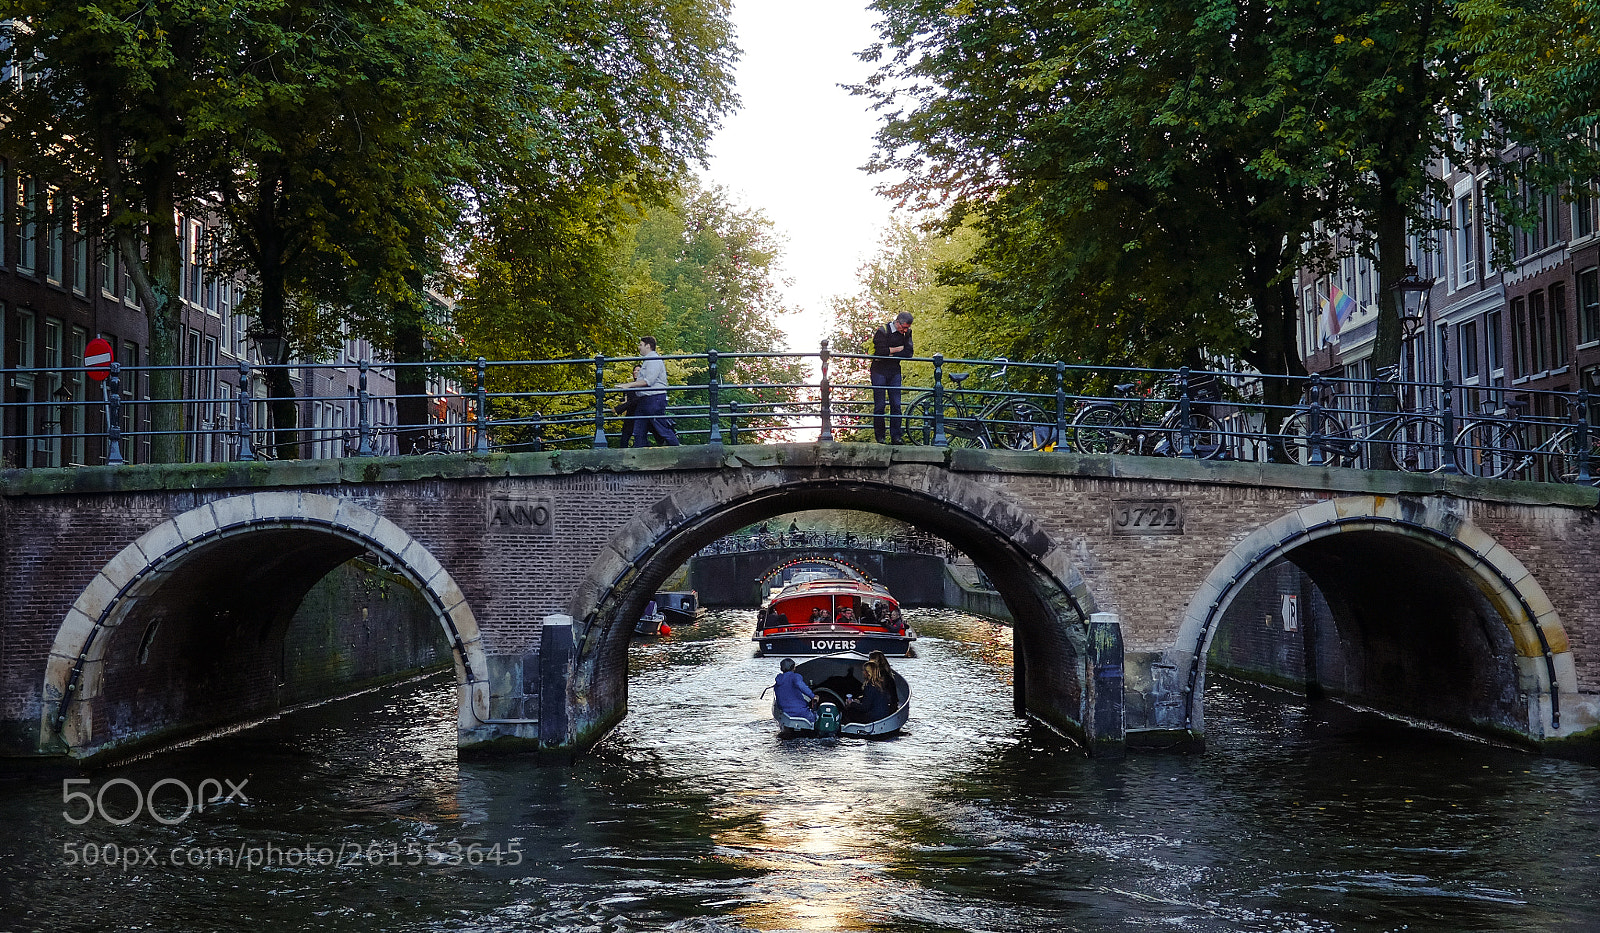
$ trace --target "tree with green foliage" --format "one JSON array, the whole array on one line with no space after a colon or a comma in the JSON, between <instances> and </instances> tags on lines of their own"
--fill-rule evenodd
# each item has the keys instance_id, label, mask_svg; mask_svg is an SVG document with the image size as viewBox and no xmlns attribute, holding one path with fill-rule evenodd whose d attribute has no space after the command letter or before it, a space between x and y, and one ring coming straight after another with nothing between
<instances>
[{"instance_id":1,"label":"tree with green foliage","mask_svg":"<svg viewBox=\"0 0 1600 933\"><path fill-rule=\"evenodd\" d=\"M738 205L721 186L704 187L690 177L669 208L647 209L637 229L630 267L637 281L653 282L652 294L639 293L639 312L644 319L657 319L656 332L663 354L704 354L714 349L721 355L782 353L787 349L781 321L791 312L784 302L779 273L783 245L772 224L759 210ZM806 368L799 360L755 356L719 360L719 383L730 387L719 392L719 405L766 411L794 404L796 393L791 387L806 381ZM684 385L707 385L709 371L699 362L669 368ZM741 429L774 425L778 419L756 415L740 418ZM686 405L708 400L702 393L682 394Z\"/></svg>"},{"instance_id":2,"label":"tree with green foliage","mask_svg":"<svg viewBox=\"0 0 1600 933\"><path fill-rule=\"evenodd\" d=\"M11 69L21 70L23 77L0 85L0 145L13 160L14 168L81 206L80 225L113 245L149 323L145 341L149 364L160 367L181 363L181 253L174 218L205 194L202 173L195 171L211 154L196 119L209 90L193 62L215 60L221 53L230 7L187 3L155 4L125 0L67 3L50 0L11 0L0 12L0 22L7 23ZM159 461L177 460L182 448L183 406L158 403L151 408L152 456ZM168 369L149 373L150 394L157 400L181 398L182 373ZM241 2L238 7L249 9L260 4Z\"/></svg>"},{"instance_id":3,"label":"tree with green foliage","mask_svg":"<svg viewBox=\"0 0 1600 933\"><path fill-rule=\"evenodd\" d=\"M978 290L974 305L1020 334L1058 333L1058 356L1101 363L1160 365L1239 359L1266 375L1303 373L1294 340L1298 314L1291 278L1298 268L1327 260L1331 234L1345 231L1356 248L1378 257L1383 282L1394 282L1403 272L1405 235L1422 217L1429 162L1442 156L1464 165L1492 150L1494 137L1466 59L1449 45L1455 31L1451 5L1374 3L1369 0L1039 0L997 7L926 0L877 0L885 42L867 53L880 70L861 91L889 116L879 136L878 168L903 172L902 197L950 204L952 219L976 215L986 238L964 275ZM1381 288L1376 364L1397 361L1399 325L1391 291ZM1268 402L1293 402L1287 383L1268 379ZM1451 130L1445 113L1465 114L1469 133Z\"/></svg>"},{"instance_id":4,"label":"tree with green foliage","mask_svg":"<svg viewBox=\"0 0 1600 933\"><path fill-rule=\"evenodd\" d=\"M569 210L573 191L614 188L659 202L691 161L704 161L706 140L733 99L727 0L675 0L643 7L618 0L497 0L328 3L324 0L237 0L208 4L48 3L18 0L16 12L29 26L15 44L23 60L50 63L6 101L11 146L36 154L28 168L84 192L109 192L108 232L128 241L122 251L152 317L152 362L177 363L177 240L166 219L178 210L224 209L231 220L221 236L230 264L254 274L258 329L310 352L335 341L339 327L374 340L401 363L424 361L431 290L441 289L466 230L509 216L505 204L548 205L552 217ZM401 370L402 423L422 423L421 369ZM175 396L175 384L157 386L157 397ZM101 148L79 158L84 138ZM293 405L280 415L293 425Z\"/></svg>"}]
</instances>

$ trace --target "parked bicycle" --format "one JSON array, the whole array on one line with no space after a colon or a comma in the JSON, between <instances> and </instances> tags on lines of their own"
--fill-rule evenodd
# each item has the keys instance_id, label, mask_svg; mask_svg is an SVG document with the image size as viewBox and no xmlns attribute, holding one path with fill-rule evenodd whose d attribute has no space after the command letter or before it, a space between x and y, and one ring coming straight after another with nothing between
<instances>
[{"instance_id":1,"label":"parked bicycle","mask_svg":"<svg viewBox=\"0 0 1600 933\"><path fill-rule=\"evenodd\" d=\"M1137 383L1125 383L1112 387L1119 399L1096 402L1080 410L1073 420L1071 429L1073 448L1084 453L1126 453L1159 456L1183 456L1192 450L1194 457L1214 460L1225 452L1225 433L1215 418L1201 409L1201 403L1190 400L1186 433L1182 401L1139 393Z\"/></svg>"},{"instance_id":2,"label":"parked bicycle","mask_svg":"<svg viewBox=\"0 0 1600 933\"><path fill-rule=\"evenodd\" d=\"M1005 381L1008 361L1002 358L995 361L1000 366L989 378L999 380L1000 387L986 392L962 387L972 373L955 372L948 374L955 387L944 392L944 430L949 446L971 448L1034 449L1041 445L1039 428L1049 425L1053 419L1029 399L1008 392ZM907 442L918 445L932 444L935 433L934 414L934 393L929 390L920 393L906 406L904 428Z\"/></svg>"},{"instance_id":3,"label":"parked bicycle","mask_svg":"<svg viewBox=\"0 0 1600 933\"><path fill-rule=\"evenodd\" d=\"M1328 385L1314 410L1310 402L1314 383L1308 383L1303 405L1285 419L1280 431L1277 445L1287 461L1302 465L1313 462L1315 449L1320 447L1323 462L1330 465L1355 466L1381 446L1390 449L1395 467L1403 472L1433 472L1443 465L1443 420L1429 411L1415 412L1404 410L1402 384L1396 367L1386 367L1379 371L1379 382L1393 393L1395 411L1376 411L1369 405L1359 412L1341 412L1337 405L1337 394ZM1347 424L1343 416L1357 415L1359 419Z\"/></svg>"},{"instance_id":4,"label":"parked bicycle","mask_svg":"<svg viewBox=\"0 0 1600 933\"><path fill-rule=\"evenodd\" d=\"M1548 481L1577 482L1579 474L1577 425L1569 422L1558 427L1554 421L1523 419L1529 404L1524 399L1506 401L1506 417L1481 416L1470 421L1457 436L1460 466L1464 473L1486 478L1522 478L1539 465L1543 464L1542 477ZM1600 465L1600 431L1590 427L1588 432L1590 471ZM1549 436L1539 443L1531 440L1544 430L1550 430ZM1568 400L1574 420L1582 416Z\"/></svg>"}]
</instances>

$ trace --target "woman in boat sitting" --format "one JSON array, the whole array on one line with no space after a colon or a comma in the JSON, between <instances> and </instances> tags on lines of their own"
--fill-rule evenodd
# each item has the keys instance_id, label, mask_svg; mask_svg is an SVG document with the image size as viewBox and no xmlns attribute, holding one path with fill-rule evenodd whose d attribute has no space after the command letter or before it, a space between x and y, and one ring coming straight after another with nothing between
<instances>
[{"instance_id":1,"label":"woman in boat sitting","mask_svg":"<svg viewBox=\"0 0 1600 933\"><path fill-rule=\"evenodd\" d=\"M862 669L863 692L860 698L847 701L843 719L847 722L870 723L887 718L896 707L896 694L892 669L882 651L872 651Z\"/></svg>"},{"instance_id":2,"label":"woman in boat sitting","mask_svg":"<svg viewBox=\"0 0 1600 933\"><path fill-rule=\"evenodd\" d=\"M780 673L777 677L774 685L778 706L786 715L815 723L816 715L811 708L816 699L816 695L800 674L796 672L794 659L785 657L780 663Z\"/></svg>"}]
</instances>

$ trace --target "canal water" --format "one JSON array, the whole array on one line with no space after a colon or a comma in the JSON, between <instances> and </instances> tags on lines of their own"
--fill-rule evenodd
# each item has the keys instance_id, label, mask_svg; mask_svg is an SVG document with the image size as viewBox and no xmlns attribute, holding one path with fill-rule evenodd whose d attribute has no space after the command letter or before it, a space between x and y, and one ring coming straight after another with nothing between
<instances>
[{"instance_id":1,"label":"canal water","mask_svg":"<svg viewBox=\"0 0 1600 933\"><path fill-rule=\"evenodd\" d=\"M751 612L722 612L667 639L634 646L629 719L595 753L571 768L543 768L517 758L456 761L452 685L438 677L287 715L255 728L89 775L81 784L38 778L0 785L0 930L699 931L838 930L925 931L1600 931L1600 769L1411 728L1366 714L1240 685L1213 685L1208 695L1209 750L1204 755L1143 754L1095 761L1011 714L1009 631L953 612L918 613L919 658L894 662L915 690L909 728L895 740L778 740L763 691L777 664L750 657Z\"/></svg>"}]
</instances>

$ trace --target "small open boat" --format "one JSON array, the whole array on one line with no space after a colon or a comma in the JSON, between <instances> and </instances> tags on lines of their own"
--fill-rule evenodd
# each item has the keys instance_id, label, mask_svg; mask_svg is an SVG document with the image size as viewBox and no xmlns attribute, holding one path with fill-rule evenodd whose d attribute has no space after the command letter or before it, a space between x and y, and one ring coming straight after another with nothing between
<instances>
[{"instance_id":1,"label":"small open boat","mask_svg":"<svg viewBox=\"0 0 1600 933\"><path fill-rule=\"evenodd\" d=\"M659 609L655 600L651 600L646 605L640 618L635 627L635 635L648 636L671 635L671 626L666 623L666 614Z\"/></svg>"},{"instance_id":2,"label":"small open boat","mask_svg":"<svg viewBox=\"0 0 1600 933\"><path fill-rule=\"evenodd\" d=\"M705 616L706 610L699 605L697 591L661 591L656 594L656 601L661 612L665 614L666 622L671 626L683 626L697 623Z\"/></svg>"},{"instance_id":3,"label":"small open boat","mask_svg":"<svg viewBox=\"0 0 1600 933\"><path fill-rule=\"evenodd\" d=\"M757 615L757 656L791 656L824 655L847 651L865 655L876 649L891 657L909 657L911 644L918 636L904 625L897 602L886 588L876 583L844 576L814 576L808 573L772 591Z\"/></svg>"},{"instance_id":4,"label":"small open boat","mask_svg":"<svg viewBox=\"0 0 1600 933\"><path fill-rule=\"evenodd\" d=\"M817 722L786 715L773 700L773 715L779 726L781 737L810 735L821 736L839 735L864 737L885 736L899 731L909 718L911 694L909 684L898 671L893 672L895 709L886 718L870 723L844 722L842 718L849 698L862 695L861 669L867 658L851 654L837 654L810 658L797 664L795 669L819 697Z\"/></svg>"}]
</instances>

